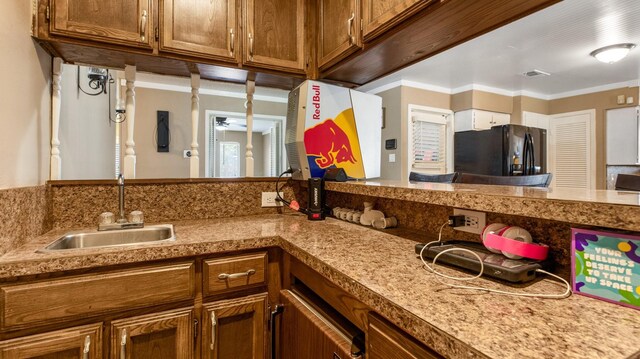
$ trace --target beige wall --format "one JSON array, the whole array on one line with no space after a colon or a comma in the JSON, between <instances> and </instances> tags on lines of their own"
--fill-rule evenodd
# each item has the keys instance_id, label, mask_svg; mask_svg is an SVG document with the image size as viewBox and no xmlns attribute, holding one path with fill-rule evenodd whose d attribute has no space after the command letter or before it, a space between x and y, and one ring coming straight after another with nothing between
<instances>
[{"instance_id":1,"label":"beige wall","mask_svg":"<svg viewBox=\"0 0 640 359\"><path fill-rule=\"evenodd\" d=\"M451 95L451 109L455 112L471 109L476 109L496 112L507 113L511 114L513 111L513 97L475 90L471 90Z\"/></svg>"},{"instance_id":2,"label":"beige wall","mask_svg":"<svg viewBox=\"0 0 640 359\"><path fill-rule=\"evenodd\" d=\"M10 1L0 1L0 12L2 20L0 24L0 67L4 71L0 83L0 126L4 129L0 135L0 169L0 188L9 188L30 186L42 184L48 179L49 171L50 97L51 59L32 39L29 34L31 1L8 0Z\"/></svg>"},{"instance_id":3,"label":"beige wall","mask_svg":"<svg viewBox=\"0 0 640 359\"><path fill-rule=\"evenodd\" d=\"M523 111L549 115L549 101L530 97L526 96L513 96L513 111L511 115L511 123L516 124L523 124L522 113Z\"/></svg>"},{"instance_id":4,"label":"beige wall","mask_svg":"<svg viewBox=\"0 0 640 359\"><path fill-rule=\"evenodd\" d=\"M451 106L451 96L447 94L430 91L411 87L401 86L377 94L382 97L382 106L385 107L386 125L382 132L382 148L381 171L381 178L392 180L408 179L408 140L407 136L408 132L408 107L410 104L430 107L442 109L449 109ZM397 139L397 150L385 150L384 145L387 139ZM396 158L396 162L389 162L389 154L395 154Z\"/></svg>"},{"instance_id":5,"label":"beige wall","mask_svg":"<svg viewBox=\"0 0 640 359\"><path fill-rule=\"evenodd\" d=\"M136 120L134 136L137 158L136 178L189 178L189 161L183 158L183 150L190 149L191 139L191 94L177 92L144 88L137 88L136 93ZM200 177L205 177L205 118L207 110L244 113L244 99L206 95L200 94L200 114L198 136L200 163ZM169 111L171 140L169 152L158 152L154 136L156 124L156 114L158 110ZM286 116L286 104L260 101L254 101L254 114ZM255 176L262 176L262 135L254 132L254 148ZM126 127L123 136L126 140ZM246 146L246 142L240 146Z\"/></svg>"},{"instance_id":6,"label":"beige wall","mask_svg":"<svg viewBox=\"0 0 640 359\"><path fill-rule=\"evenodd\" d=\"M381 179L400 179L401 171L401 149L404 142L401 135L402 120L401 97L401 87L397 87L378 94L382 99L382 105L385 110L385 126L382 130L381 159ZM385 150L385 141L389 139L397 139L397 150ZM389 154L395 154L397 160L393 163L389 162Z\"/></svg>"},{"instance_id":7,"label":"beige wall","mask_svg":"<svg viewBox=\"0 0 640 359\"><path fill-rule=\"evenodd\" d=\"M599 189L606 189L606 126L605 122L606 116L606 111L609 109L638 105L639 87L628 87L619 89L558 99L549 101L549 114L557 114L577 111L582 110L595 109L596 115L596 124L595 128L596 138L596 187ZM634 100L633 104L617 105L617 95L632 96Z\"/></svg>"}]
</instances>

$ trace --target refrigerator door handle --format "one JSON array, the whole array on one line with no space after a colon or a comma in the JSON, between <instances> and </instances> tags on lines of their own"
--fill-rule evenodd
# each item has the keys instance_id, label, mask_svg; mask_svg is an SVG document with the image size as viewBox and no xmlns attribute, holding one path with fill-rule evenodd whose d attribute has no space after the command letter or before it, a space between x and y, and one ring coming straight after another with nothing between
<instances>
[{"instance_id":1,"label":"refrigerator door handle","mask_svg":"<svg viewBox=\"0 0 640 359\"><path fill-rule=\"evenodd\" d=\"M526 132L524 136L523 147L523 152L522 171L522 175L527 175L528 173L528 165L529 158L528 160L529 155L528 150L528 135Z\"/></svg>"},{"instance_id":2,"label":"refrigerator door handle","mask_svg":"<svg viewBox=\"0 0 640 359\"><path fill-rule=\"evenodd\" d=\"M530 154L531 168L530 173L531 175L535 175L536 174L535 161L535 149L534 144L533 137L530 133L529 136L529 144Z\"/></svg>"}]
</instances>

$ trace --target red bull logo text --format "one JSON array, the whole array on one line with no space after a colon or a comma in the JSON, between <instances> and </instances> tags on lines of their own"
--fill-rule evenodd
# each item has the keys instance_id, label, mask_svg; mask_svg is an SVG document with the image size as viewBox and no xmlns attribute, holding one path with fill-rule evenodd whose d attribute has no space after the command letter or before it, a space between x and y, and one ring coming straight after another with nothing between
<instances>
[{"instance_id":1,"label":"red bull logo text","mask_svg":"<svg viewBox=\"0 0 640 359\"><path fill-rule=\"evenodd\" d=\"M348 162L353 164L357 162L354 156L350 141L348 136L332 119L328 119L319 124L306 130L304 135L304 139L307 155L314 156L316 163L322 170L336 164Z\"/></svg>"},{"instance_id":2,"label":"red bull logo text","mask_svg":"<svg viewBox=\"0 0 640 359\"><path fill-rule=\"evenodd\" d=\"M320 86L318 85L312 85L312 90L314 93L312 97L312 104L314 108L313 112L312 117L315 120L319 120L321 119L320 110Z\"/></svg>"}]
</instances>

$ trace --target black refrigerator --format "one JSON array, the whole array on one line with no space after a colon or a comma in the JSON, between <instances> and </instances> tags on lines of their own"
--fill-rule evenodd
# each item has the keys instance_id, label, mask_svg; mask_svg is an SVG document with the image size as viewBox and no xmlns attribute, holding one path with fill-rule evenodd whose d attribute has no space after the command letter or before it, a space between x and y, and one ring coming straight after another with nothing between
<instances>
[{"instance_id":1,"label":"black refrigerator","mask_svg":"<svg viewBox=\"0 0 640 359\"><path fill-rule=\"evenodd\" d=\"M529 175L547 173L546 160L546 149L547 145L546 130L518 125L503 125L493 127L487 130L455 132L454 137L454 167L456 172L498 176Z\"/></svg>"}]
</instances>

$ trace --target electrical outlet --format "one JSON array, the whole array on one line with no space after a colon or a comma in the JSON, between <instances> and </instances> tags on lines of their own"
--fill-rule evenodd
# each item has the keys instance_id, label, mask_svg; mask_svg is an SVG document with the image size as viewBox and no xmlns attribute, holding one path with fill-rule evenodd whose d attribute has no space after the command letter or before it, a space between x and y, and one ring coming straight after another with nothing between
<instances>
[{"instance_id":1,"label":"electrical outlet","mask_svg":"<svg viewBox=\"0 0 640 359\"><path fill-rule=\"evenodd\" d=\"M262 207L279 207L284 205L281 201L277 200L277 196L276 192L262 192ZM283 192L280 192L280 196L282 197L284 196Z\"/></svg>"},{"instance_id":2,"label":"electrical outlet","mask_svg":"<svg viewBox=\"0 0 640 359\"><path fill-rule=\"evenodd\" d=\"M465 215L465 226L455 227L453 228L457 230L473 233L480 234L486 225L486 214L483 212L474 211L458 209L454 209L454 215Z\"/></svg>"}]
</instances>

